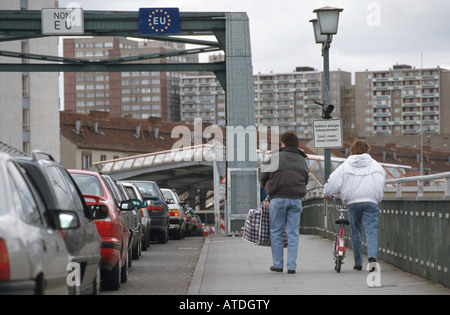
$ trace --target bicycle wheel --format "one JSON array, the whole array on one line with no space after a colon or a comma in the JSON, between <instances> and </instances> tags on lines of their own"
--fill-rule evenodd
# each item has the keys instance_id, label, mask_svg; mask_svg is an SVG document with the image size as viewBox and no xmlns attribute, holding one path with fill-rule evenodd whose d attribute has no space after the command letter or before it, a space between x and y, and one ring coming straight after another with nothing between
<instances>
[{"instance_id":1,"label":"bicycle wheel","mask_svg":"<svg viewBox=\"0 0 450 315\"><path fill-rule=\"evenodd\" d=\"M337 255L336 259L335 263L336 261L335 269L337 273L340 273L341 269L342 262L343 258L342 256L338 256Z\"/></svg>"}]
</instances>

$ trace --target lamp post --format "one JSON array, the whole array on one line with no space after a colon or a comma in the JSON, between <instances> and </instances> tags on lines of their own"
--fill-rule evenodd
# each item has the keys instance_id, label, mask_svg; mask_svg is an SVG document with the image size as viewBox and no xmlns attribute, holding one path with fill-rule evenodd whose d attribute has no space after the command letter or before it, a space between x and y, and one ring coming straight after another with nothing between
<instances>
[{"instance_id":1,"label":"lamp post","mask_svg":"<svg viewBox=\"0 0 450 315\"><path fill-rule=\"evenodd\" d=\"M316 9L312 12L317 14L317 19L309 20L313 25L313 27L316 43L322 44L323 67L324 77L323 90L324 100L324 104L317 103L322 106L322 119L330 119L334 106L330 104L330 94L329 92L330 88L329 65L329 50L333 35L337 34L339 18L339 14L343 11L343 9L326 6L318 9ZM331 173L331 153L330 148L324 148L324 182L327 181Z\"/></svg>"}]
</instances>

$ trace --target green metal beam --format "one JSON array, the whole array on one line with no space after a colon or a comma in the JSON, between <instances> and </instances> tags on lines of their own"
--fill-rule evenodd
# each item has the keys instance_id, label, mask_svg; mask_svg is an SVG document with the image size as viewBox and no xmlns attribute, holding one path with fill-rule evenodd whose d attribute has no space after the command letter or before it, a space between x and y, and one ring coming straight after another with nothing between
<instances>
[{"instance_id":1,"label":"green metal beam","mask_svg":"<svg viewBox=\"0 0 450 315\"><path fill-rule=\"evenodd\" d=\"M196 71L200 71L221 72L225 71L225 62L219 63L176 63L172 64L146 63L120 64L38 64L0 64L0 72L112 72L135 71L164 71L175 72L179 71L183 72Z\"/></svg>"},{"instance_id":2,"label":"green metal beam","mask_svg":"<svg viewBox=\"0 0 450 315\"><path fill-rule=\"evenodd\" d=\"M84 36L121 36L146 38L139 31L139 12L132 12L124 11L120 12L104 11L84 11L84 23L85 31ZM9 37L20 36L27 36L30 38L37 36L42 38L41 21L41 11L37 10L27 10L23 11L17 10L0 10L0 35ZM225 14L220 12L212 12L208 13L196 12L180 12L180 32L178 35L184 36L189 35L214 35L214 30L221 30L225 29ZM164 40L164 36L161 36L161 40Z\"/></svg>"}]
</instances>

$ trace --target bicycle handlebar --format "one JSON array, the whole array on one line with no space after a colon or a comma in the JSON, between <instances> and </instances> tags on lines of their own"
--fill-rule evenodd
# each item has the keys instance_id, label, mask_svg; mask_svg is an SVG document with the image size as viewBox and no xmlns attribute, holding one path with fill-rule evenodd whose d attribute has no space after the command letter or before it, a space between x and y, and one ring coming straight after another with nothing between
<instances>
[{"instance_id":1,"label":"bicycle handlebar","mask_svg":"<svg viewBox=\"0 0 450 315\"><path fill-rule=\"evenodd\" d=\"M332 199L334 203L334 207L336 211L341 212L347 212L348 210L347 208L339 209L338 209L335 196L331 196L331 200Z\"/></svg>"}]
</instances>

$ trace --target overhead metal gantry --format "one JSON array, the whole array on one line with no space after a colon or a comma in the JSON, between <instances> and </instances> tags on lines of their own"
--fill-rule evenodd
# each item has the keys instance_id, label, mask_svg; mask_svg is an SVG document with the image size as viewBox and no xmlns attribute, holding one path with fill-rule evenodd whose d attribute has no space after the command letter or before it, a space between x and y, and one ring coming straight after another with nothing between
<instances>
[{"instance_id":1,"label":"overhead metal gantry","mask_svg":"<svg viewBox=\"0 0 450 315\"><path fill-rule=\"evenodd\" d=\"M214 72L220 83L226 92L226 120L227 128L226 147L228 151L226 163L228 172L227 179L227 229L229 233L239 230L245 221L247 211L258 206L259 187L257 178L256 137L253 86L253 73L248 15L241 12L179 12L179 32L175 35L142 35L139 29L139 12L91 11L83 11L84 33L77 36L119 36L191 44L200 47L164 53L96 60L77 58L69 58L19 52L0 51L0 56L14 58L37 60L40 63L0 63L0 72L112 72L135 71L207 71ZM0 42L34 39L57 35L44 35L42 31L42 11L24 10L0 10ZM178 56L223 50L225 54L225 62L211 63L159 63L139 62L171 56ZM205 36L214 36L217 41L205 40Z\"/></svg>"},{"instance_id":2,"label":"overhead metal gantry","mask_svg":"<svg viewBox=\"0 0 450 315\"><path fill-rule=\"evenodd\" d=\"M0 63L0 71L21 72L104 72L141 71L210 71L215 73L222 85L226 88L225 77L225 63L200 63L188 64L184 63L156 64L145 63L137 64L133 62L164 58L168 57L219 51L225 51L225 37L226 13L216 12L180 12L180 32L176 35L142 35L139 31L139 12L85 11L84 16L84 36L112 36L129 37L190 44L204 47L169 52L98 60L92 60L80 58L71 58L6 51L0 51L0 56L24 59L29 59L52 63L27 64L19 63ZM40 38L49 36L42 34L42 22L41 11L23 11L0 10L0 42ZM184 36L206 36L211 35L216 37L217 41L212 41L189 38Z\"/></svg>"}]
</instances>

